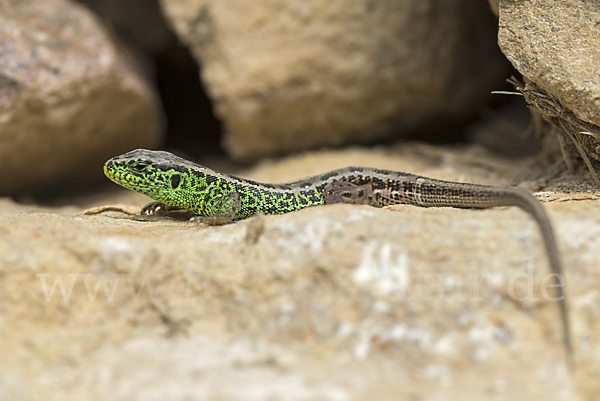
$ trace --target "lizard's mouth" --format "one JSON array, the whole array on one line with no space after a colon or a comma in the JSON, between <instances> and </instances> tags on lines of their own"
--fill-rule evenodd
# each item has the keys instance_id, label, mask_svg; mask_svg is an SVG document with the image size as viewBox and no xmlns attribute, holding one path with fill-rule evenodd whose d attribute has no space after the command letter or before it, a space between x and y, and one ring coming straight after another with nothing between
<instances>
[{"instance_id":1,"label":"lizard's mouth","mask_svg":"<svg viewBox=\"0 0 600 401\"><path fill-rule=\"evenodd\" d=\"M138 192L151 197L156 193L152 190L155 186L144 182L143 178L139 172L131 171L128 169L123 167L120 163L116 162L111 159L105 163L103 168L105 176L115 183L121 186Z\"/></svg>"},{"instance_id":2,"label":"lizard's mouth","mask_svg":"<svg viewBox=\"0 0 600 401\"><path fill-rule=\"evenodd\" d=\"M112 164L114 164L110 161L107 161L104 165L103 167L104 173L106 176L112 180L114 176L114 171L112 168Z\"/></svg>"},{"instance_id":3,"label":"lizard's mouth","mask_svg":"<svg viewBox=\"0 0 600 401\"><path fill-rule=\"evenodd\" d=\"M129 188L131 184L127 174L123 172L119 172L115 167L115 163L109 160L105 164L103 169L106 176L112 181L122 186Z\"/></svg>"},{"instance_id":4,"label":"lizard's mouth","mask_svg":"<svg viewBox=\"0 0 600 401\"><path fill-rule=\"evenodd\" d=\"M109 160L104 165L103 169L106 176L113 181L119 183L122 181L120 175L117 174L114 168L114 164L113 162Z\"/></svg>"}]
</instances>

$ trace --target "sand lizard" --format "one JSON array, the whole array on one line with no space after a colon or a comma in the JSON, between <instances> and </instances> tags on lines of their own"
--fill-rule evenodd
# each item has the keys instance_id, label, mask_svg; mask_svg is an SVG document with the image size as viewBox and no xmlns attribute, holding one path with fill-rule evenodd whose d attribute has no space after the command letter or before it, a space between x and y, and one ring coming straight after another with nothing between
<instances>
[{"instance_id":1,"label":"sand lizard","mask_svg":"<svg viewBox=\"0 0 600 401\"><path fill-rule=\"evenodd\" d=\"M110 159L104 164L104 172L108 178L120 185L146 195L155 200L142 208L142 214L152 214L159 208L177 207L189 210L197 215L195 220L213 225L224 224L254 216L259 213L270 214L283 214L316 205L335 203L363 204L379 207L397 204L407 204L426 207L487 208L502 206L517 206L534 218L539 225L552 271L557 283L562 274L561 261L550 222L541 204L531 193L517 188L446 181L393 171L364 167L346 167L317 176L281 184L265 184L221 173L166 152L138 149ZM569 357L571 353L570 332L563 281L562 285L556 287L563 326L563 338Z\"/></svg>"}]
</instances>

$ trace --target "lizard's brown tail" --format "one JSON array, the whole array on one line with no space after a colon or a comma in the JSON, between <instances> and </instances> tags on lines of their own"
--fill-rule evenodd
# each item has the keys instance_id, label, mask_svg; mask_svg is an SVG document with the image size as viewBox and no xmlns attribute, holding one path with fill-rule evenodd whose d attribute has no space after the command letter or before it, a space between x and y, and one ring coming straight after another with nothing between
<instances>
[{"instance_id":1,"label":"lizard's brown tail","mask_svg":"<svg viewBox=\"0 0 600 401\"><path fill-rule=\"evenodd\" d=\"M414 180L415 189L413 198L413 202L404 202L426 207L435 206L441 206L467 208L488 208L500 206L517 206L533 217L538 224L549 260L551 271L554 275L554 281L556 285L557 298L562 320L564 343L570 359L572 355L572 349L568 311L566 307L565 284L561 262L552 226L542 205L533 195L526 191L518 188L458 183L419 177Z\"/></svg>"}]
</instances>

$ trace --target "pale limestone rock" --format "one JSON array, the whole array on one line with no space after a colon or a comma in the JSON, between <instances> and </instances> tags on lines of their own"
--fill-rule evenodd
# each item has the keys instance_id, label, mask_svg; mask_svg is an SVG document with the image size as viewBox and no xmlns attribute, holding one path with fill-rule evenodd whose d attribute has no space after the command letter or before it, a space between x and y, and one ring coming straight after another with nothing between
<instances>
[{"instance_id":1,"label":"pale limestone rock","mask_svg":"<svg viewBox=\"0 0 600 401\"><path fill-rule=\"evenodd\" d=\"M156 147L160 144L161 116L158 100L130 59L96 19L82 7L64 0L24 1L0 1L0 171L6 172L0 183L0 194L34 193L80 183L84 180L102 177L101 165L107 158L135 147Z\"/></svg>"},{"instance_id":2,"label":"pale limestone rock","mask_svg":"<svg viewBox=\"0 0 600 401\"><path fill-rule=\"evenodd\" d=\"M52 400L292 400L359 400L438 399L466 401L487 399L588 400L599 394L600 291L599 287L600 205L591 195L587 201L545 203L555 227L565 266L577 366L567 370L561 339L560 320L556 305L545 300L540 288L549 271L536 224L517 208L488 210L427 209L405 206L383 209L346 205L330 205L279 216L263 216L220 227L209 227L159 218L152 222L134 221L124 213L109 212L99 215L76 215L72 209L53 209L18 205L6 200L0 204L0 356L0 393L3 399ZM351 159L364 164L451 179L503 183L511 177L490 175L490 171L511 171L517 163L463 158L470 152L438 150L416 146L397 153L380 150L313 154L269 164L245 174L248 178L283 181L346 164ZM110 201L142 206L147 199L126 190ZM512 299L509 283L514 276L516 296L526 296L531 283L533 298L522 303Z\"/></svg>"},{"instance_id":3,"label":"pale limestone rock","mask_svg":"<svg viewBox=\"0 0 600 401\"><path fill-rule=\"evenodd\" d=\"M464 112L487 95L504 75L503 59L495 45L495 23L486 20L490 13L489 8L479 0L456 0L441 2L429 0L399 1L395 0L307 2L303 0L270 0L247 2L232 0L161 0L164 11L182 40L189 45L202 67L202 78L226 128L225 147L234 158L247 159L327 145L337 145L349 142L371 142L390 135L402 135L422 123Z\"/></svg>"},{"instance_id":4,"label":"pale limestone rock","mask_svg":"<svg viewBox=\"0 0 600 401\"><path fill-rule=\"evenodd\" d=\"M592 1L582 2L567 0L514 1L510 0L500 0L499 9L499 28L498 41L502 51L520 73L545 91L577 117L585 122L600 126L600 50L600 31L597 27L600 23L600 3Z\"/></svg>"}]
</instances>

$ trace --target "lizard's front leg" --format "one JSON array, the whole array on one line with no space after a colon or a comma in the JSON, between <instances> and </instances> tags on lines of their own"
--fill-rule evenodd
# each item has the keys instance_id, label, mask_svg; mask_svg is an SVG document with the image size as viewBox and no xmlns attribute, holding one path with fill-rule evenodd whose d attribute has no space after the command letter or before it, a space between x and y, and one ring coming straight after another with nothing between
<instances>
[{"instance_id":1,"label":"lizard's front leg","mask_svg":"<svg viewBox=\"0 0 600 401\"><path fill-rule=\"evenodd\" d=\"M210 215L194 216L191 220L196 222L209 224L210 225L221 225L230 223L234 221L235 217L241 208L240 195L238 192L229 192L210 201L208 208L211 214Z\"/></svg>"}]
</instances>

